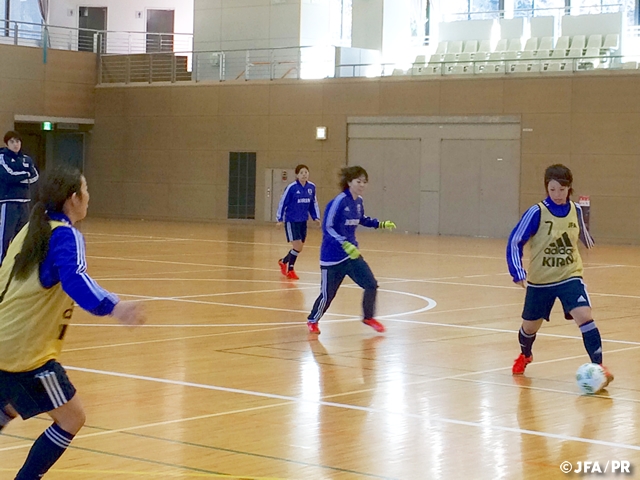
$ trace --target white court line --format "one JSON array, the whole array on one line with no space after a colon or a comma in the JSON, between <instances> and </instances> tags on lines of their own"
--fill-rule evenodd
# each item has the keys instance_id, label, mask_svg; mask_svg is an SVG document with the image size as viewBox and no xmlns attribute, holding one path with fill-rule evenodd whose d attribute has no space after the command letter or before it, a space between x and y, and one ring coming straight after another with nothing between
<instances>
[{"instance_id":1,"label":"white court line","mask_svg":"<svg viewBox=\"0 0 640 480\"><path fill-rule=\"evenodd\" d=\"M254 245L274 247L280 247L282 243L245 242L225 240L203 239L171 237L146 236L127 234L112 234L92 232L88 232L83 236L101 236L114 237L135 238L165 241L187 241L247 245ZM362 249L363 253L370 252L416 255L439 256L463 258L472 258L487 259L504 260L504 256L474 255L470 255L443 253L407 251L371 249ZM601 265L604 269L611 266L618 267L629 267L640 268L640 265L610 264L605 264L585 262L584 265ZM319 246L313 245L308 245L305 249L319 249Z\"/></svg>"},{"instance_id":2,"label":"white court line","mask_svg":"<svg viewBox=\"0 0 640 480\"><path fill-rule=\"evenodd\" d=\"M521 305L521 302L515 303L492 305L435 311L431 311L436 305L430 298L411 293L380 289L380 291L403 294L427 301L427 306L417 310L379 316L377 318L399 323L428 326L491 332L496 333L510 334L517 333L517 330L444 323L396 318L400 316L416 315L424 313L428 315L445 314L483 309L508 307ZM289 322L266 322L262 323L206 324L144 324L135 328L208 328L231 327L281 326L302 325L302 322L293 324ZM126 295L133 298L140 297L146 300L162 300L211 305L230 306L240 308L260 309L280 311L290 313L308 314L308 310L282 309L271 307L265 307L198 300L191 300L187 297L152 297L133 295ZM324 316L346 317L342 320L323 320L323 323L341 323L360 319L352 315L326 312ZM131 327L117 323L100 323L82 324L78 323L73 326L83 327L129 328ZM538 332L537 336L576 340L581 340L582 336L577 336ZM607 339L603 338L602 343L613 343L631 345L640 345L640 342L621 340Z\"/></svg>"},{"instance_id":3,"label":"white court line","mask_svg":"<svg viewBox=\"0 0 640 480\"><path fill-rule=\"evenodd\" d=\"M386 415L391 415L415 419L422 419L427 418L436 422L477 428L488 430L530 435L567 441L572 441L594 445L598 445L629 450L640 451L640 446L615 442L611 442L559 434L488 424L484 422L476 422L460 420L437 416L425 416L418 414L399 411L385 410L369 407L317 400L261 392L188 382L116 372L76 367L66 365L65 369L79 372L95 374L178 386L195 388L271 399L291 402L295 404L308 404Z\"/></svg>"},{"instance_id":4,"label":"white court line","mask_svg":"<svg viewBox=\"0 0 640 480\"><path fill-rule=\"evenodd\" d=\"M164 300L209 305L230 306L238 308L259 309L273 311L280 311L290 313L304 313L308 314L309 310L303 310L284 309L272 307L266 307L251 305L237 304L199 300L192 300L187 297L152 297L129 294L125 296L136 298L141 298L145 300ZM431 310L437 305L435 301L425 296L415 294L408 292L397 291L384 289L378 289L379 292L393 293L417 298L424 301L426 305L418 309L400 313L389 315L378 316L379 320L399 315L413 315L422 313ZM267 326L290 325L291 322L266 322L262 323L226 324L208 324L205 326L248 326L252 327L259 326ZM129 326L116 323L111 323L107 324L73 324L79 326L129 327ZM341 314L335 313L331 314L327 312L325 315L329 315L346 317L350 320L356 318L352 315ZM157 327L161 325L148 325L144 325L136 326L136 328L153 327ZM347 320L334 320L334 322L343 322ZM200 324L195 324L195 326L200 326ZM356 286L348 286L354 288ZM173 328L176 327L169 325Z\"/></svg>"},{"instance_id":5,"label":"white court line","mask_svg":"<svg viewBox=\"0 0 640 480\"><path fill-rule=\"evenodd\" d=\"M184 262L168 261L141 259L137 259L122 257L87 256L91 258L131 262L156 263L168 264L226 268L233 269L260 271L266 271L273 272L275 269L265 268L259 268L234 266ZM515 285L499 285L479 284L459 282L448 282L440 280L422 279L404 279L388 277L378 277L383 279L402 281L406 283L416 282L417 283L429 283L462 286L466 286L486 288L509 289L517 290L523 288ZM589 296L604 296L620 298L640 299L640 296L632 295L605 294L589 292ZM305 273L318 275L318 272L303 272ZM620 265L614 265L615 268ZM457 279L462 277L453 277ZM244 282L249 280L240 280Z\"/></svg>"},{"instance_id":6,"label":"white court line","mask_svg":"<svg viewBox=\"0 0 640 480\"><path fill-rule=\"evenodd\" d=\"M393 411L327 401L323 400L315 400L254 391L180 381L130 374L77 367L66 365L65 369L87 373L187 387L280 400L284 401L283 403L194 417L159 422L77 436L76 438L86 438L166 425L261 409L273 408L295 403L299 404L303 403L387 415L394 415L411 418L424 419L423 415L404 412ZM489 424L485 422L476 422L466 421L437 416L426 416L431 420L442 423L505 432L557 439L563 441L572 441L576 442L622 449L640 451L640 446L572 436ZM497 371L506 370L511 367L503 367L484 371L470 372L457 375L408 383L407 386L436 381L462 379L467 376L474 375L480 375ZM8 447L0 448L0 452L14 450L31 447L31 443ZM350 395L374 390L374 389L345 392L322 398L330 398L338 396ZM579 357L567 357L563 359L550 360L543 362L536 362L541 364L573 359ZM508 387L514 385L500 384ZM568 392L558 391L567 395ZM613 397L605 397L613 399L620 399ZM630 350L626 348L618 351Z\"/></svg>"},{"instance_id":7,"label":"white court line","mask_svg":"<svg viewBox=\"0 0 640 480\"><path fill-rule=\"evenodd\" d=\"M245 245L254 245L274 247L281 247L283 243L248 242L224 240L185 238L146 236L119 234L88 233L83 236L107 236L131 238L152 239L162 239L173 242L178 241L215 243ZM469 255L410 251L388 250L365 249L362 253L370 252L417 255L438 256L485 259L500 260L505 260L502 256L497 257L484 255ZM314 245L309 245L304 248L318 250L320 246ZM89 243L95 243L93 241Z\"/></svg>"}]
</instances>

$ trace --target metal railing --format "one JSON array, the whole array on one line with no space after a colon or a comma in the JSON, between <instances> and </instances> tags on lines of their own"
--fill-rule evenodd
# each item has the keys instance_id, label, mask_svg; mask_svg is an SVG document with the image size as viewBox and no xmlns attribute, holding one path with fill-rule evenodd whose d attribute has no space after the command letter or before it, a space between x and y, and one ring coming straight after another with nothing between
<instances>
[{"instance_id":1,"label":"metal railing","mask_svg":"<svg viewBox=\"0 0 640 480\"><path fill-rule=\"evenodd\" d=\"M174 53L163 53L120 55L101 55L99 78L100 83L132 83L141 82L152 83L158 81L191 81L266 80L312 78L323 78L335 76L335 47L285 47L281 48Z\"/></svg>"},{"instance_id":2,"label":"metal railing","mask_svg":"<svg viewBox=\"0 0 640 480\"><path fill-rule=\"evenodd\" d=\"M107 84L152 83L156 82L254 80L301 79L336 77L430 76L537 73L558 72L584 72L598 70L625 70L636 69L640 56L623 56L611 50L603 50L599 56L553 57L537 57L531 52L520 52L517 57L498 59L483 58L479 59L415 63L407 68L391 63L335 63L335 48L321 49L313 47L284 48L206 52L193 52L193 71L189 67L187 54L163 53L128 55L101 55L99 83Z\"/></svg>"},{"instance_id":3,"label":"metal railing","mask_svg":"<svg viewBox=\"0 0 640 480\"><path fill-rule=\"evenodd\" d=\"M164 34L141 32L105 31L48 25L10 20L0 20L0 44L8 44L65 50L82 51L106 54L129 54L153 52L190 52L193 48L193 35L176 33L170 34Z\"/></svg>"}]
</instances>

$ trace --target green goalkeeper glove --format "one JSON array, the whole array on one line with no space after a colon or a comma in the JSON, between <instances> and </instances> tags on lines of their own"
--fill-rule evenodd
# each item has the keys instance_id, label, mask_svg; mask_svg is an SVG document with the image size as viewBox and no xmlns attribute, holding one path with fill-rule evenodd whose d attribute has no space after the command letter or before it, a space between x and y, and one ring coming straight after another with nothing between
<instances>
[{"instance_id":1,"label":"green goalkeeper glove","mask_svg":"<svg viewBox=\"0 0 640 480\"><path fill-rule=\"evenodd\" d=\"M342 247L349 257L349 258L354 260L360 257L360 252L356 246L350 242L346 241L342 242Z\"/></svg>"},{"instance_id":2,"label":"green goalkeeper glove","mask_svg":"<svg viewBox=\"0 0 640 480\"><path fill-rule=\"evenodd\" d=\"M378 228L382 229L391 230L396 229L396 226L394 222L390 221L380 221L379 224Z\"/></svg>"}]
</instances>

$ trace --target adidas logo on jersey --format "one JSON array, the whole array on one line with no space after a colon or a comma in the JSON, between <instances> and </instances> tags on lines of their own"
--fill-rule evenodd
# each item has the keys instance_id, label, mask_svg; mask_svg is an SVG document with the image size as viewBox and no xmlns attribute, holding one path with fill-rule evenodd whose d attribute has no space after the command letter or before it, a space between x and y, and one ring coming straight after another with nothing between
<instances>
[{"instance_id":1,"label":"adidas logo on jersey","mask_svg":"<svg viewBox=\"0 0 640 480\"><path fill-rule=\"evenodd\" d=\"M544 253L550 256L545 256L542 261L542 266L551 267L561 267L570 264L574 262L573 253L573 246L567 233L565 231L562 236L553 242L550 243L548 247L544 250Z\"/></svg>"},{"instance_id":2,"label":"adidas logo on jersey","mask_svg":"<svg viewBox=\"0 0 640 480\"><path fill-rule=\"evenodd\" d=\"M577 302L585 302L587 301L585 297L583 295L579 295L581 296L577 299Z\"/></svg>"}]
</instances>

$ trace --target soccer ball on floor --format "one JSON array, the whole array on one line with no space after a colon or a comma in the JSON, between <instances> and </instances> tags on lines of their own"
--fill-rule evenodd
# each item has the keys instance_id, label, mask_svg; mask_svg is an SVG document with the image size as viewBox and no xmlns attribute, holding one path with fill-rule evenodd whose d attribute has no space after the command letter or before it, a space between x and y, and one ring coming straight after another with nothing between
<instances>
[{"instance_id":1,"label":"soccer ball on floor","mask_svg":"<svg viewBox=\"0 0 640 480\"><path fill-rule=\"evenodd\" d=\"M606 374L603 368L599 364L591 363L585 363L579 367L576 373L576 380L579 388L582 393L588 395L592 395L600 391L606 383Z\"/></svg>"}]
</instances>

